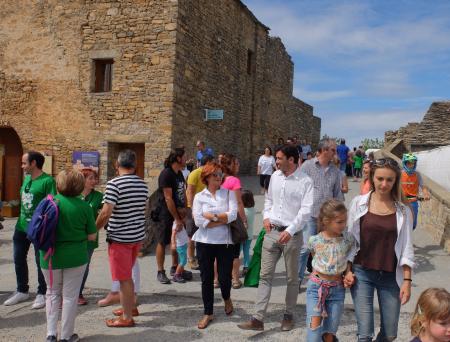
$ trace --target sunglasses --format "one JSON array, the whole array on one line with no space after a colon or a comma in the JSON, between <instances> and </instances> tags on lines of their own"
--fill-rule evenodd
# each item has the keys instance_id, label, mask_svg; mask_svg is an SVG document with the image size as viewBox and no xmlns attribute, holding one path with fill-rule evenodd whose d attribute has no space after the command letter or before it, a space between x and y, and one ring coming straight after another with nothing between
<instances>
[{"instance_id":1,"label":"sunglasses","mask_svg":"<svg viewBox=\"0 0 450 342\"><path fill-rule=\"evenodd\" d=\"M29 193L32 185L32 181L30 180L29 184L28 182L24 189L25 194L26 193Z\"/></svg>"},{"instance_id":2,"label":"sunglasses","mask_svg":"<svg viewBox=\"0 0 450 342\"><path fill-rule=\"evenodd\" d=\"M382 167L383 166L388 165L394 168L397 168L398 170L399 166L398 164L394 159L388 158L382 158L373 161L373 165Z\"/></svg>"},{"instance_id":3,"label":"sunglasses","mask_svg":"<svg viewBox=\"0 0 450 342\"><path fill-rule=\"evenodd\" d=\"M212 175L216 177L223 178L224 174L221 172L216 172L212 174Z\"/></svg>"}]
</instances>

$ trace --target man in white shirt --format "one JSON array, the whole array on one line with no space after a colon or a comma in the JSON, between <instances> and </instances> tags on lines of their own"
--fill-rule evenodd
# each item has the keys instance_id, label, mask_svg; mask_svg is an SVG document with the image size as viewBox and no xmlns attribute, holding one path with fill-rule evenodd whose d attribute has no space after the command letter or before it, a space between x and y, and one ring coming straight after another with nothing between
<instances>
[{"instance_id":1,"label":"man in white shirt","mask_svg":"<svg viewBox=\"0 0 450 342\"><path fill-rule=\"evenodd\" d=\"M313 202L313 184L311 179L298 168L299 153L295 146L284 145L276 154L276 161L278 169L272 176L268 191L265 200L263 225L266 231L262 249L260 279L255 306L255 312L250 321L239 324L238 327L245 330L264 330L263 322L269 301L276 264L283 253L286 266L287 287L286 294L286 307L281 326L281 331L290 331L294 325L293 316L298 294L298 261L299 251L303 241L301 231L309 218Z\"/></svg>"}]
</instances>

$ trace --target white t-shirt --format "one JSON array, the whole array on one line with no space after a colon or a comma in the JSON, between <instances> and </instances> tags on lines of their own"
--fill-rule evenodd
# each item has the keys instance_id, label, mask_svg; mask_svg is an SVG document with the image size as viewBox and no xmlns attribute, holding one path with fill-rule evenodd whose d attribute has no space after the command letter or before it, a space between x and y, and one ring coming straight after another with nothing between
<instances>
[{"instance_id":1,"label":"white t-shirt","mask_svg":"<svg viewBox=\"0 0 450 342\"><path fill-rule=\"evenodd\" d=\"M176 246L179 247L183 246L188 243L189 239L186 231L184 227L176 234ZM174 222L172 227L172 231L176 230L176 223Z\"/></svg>"},{"instance_id":2,"label":"white t-shirt","mask_svg":"<svg viewBox=\"0 0 450 342\"><path fill-rule=\"evenodd\" d=\"M272 156L269 156L263 155L259 157L258 165L260 168L260 173L264 175L272 175L274 169L276 165L275 160L276 159Z\"/></svg>"},{"instance_id":3,"label":"white t-shirt","mask_svg":"<svg viewBox=\"0 0 450 342\"><path fill-rule=\"evenodd\" d=\"M190 172L187 168L186 166L183 170L181 170L182 173L185 180L187 180L188 176L189 176Z\"/></svg>"}]
</instances>

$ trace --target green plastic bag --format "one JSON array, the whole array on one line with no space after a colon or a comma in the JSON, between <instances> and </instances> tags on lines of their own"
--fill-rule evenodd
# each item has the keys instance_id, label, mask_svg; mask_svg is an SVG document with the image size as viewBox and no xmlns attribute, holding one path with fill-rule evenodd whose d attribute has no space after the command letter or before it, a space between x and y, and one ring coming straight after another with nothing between
<instances>
[{"instance_id":1,"label":"green plastic bag","mask_svg":"<svg viewBox=\"0 0 450 342\"><path fill-rule=\"evenodd\" d=\"M259 283L260 276L261 262L261 257L263 242L264 241L265 229L263 228L260 233L256 241L255 245L253 249L253 253L244 282L244 287L258 287Z\"/></svg>"}]
</instances>

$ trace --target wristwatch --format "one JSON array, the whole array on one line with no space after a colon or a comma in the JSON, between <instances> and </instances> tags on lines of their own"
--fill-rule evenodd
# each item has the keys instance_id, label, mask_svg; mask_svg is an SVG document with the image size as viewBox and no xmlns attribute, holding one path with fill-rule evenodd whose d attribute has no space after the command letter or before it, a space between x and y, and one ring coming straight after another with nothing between
<instances>
[{"instance_id":1,"label":"wristwatch","mask_svg":"<svg viewBox=\"0 0 450 342\"><path fill-rule=\"evenodd\" d=\"M212 219L213 222L217 222L219 219L217 215L218 214L214 214L213 218Z\"/></svg>"}]
</instances>

